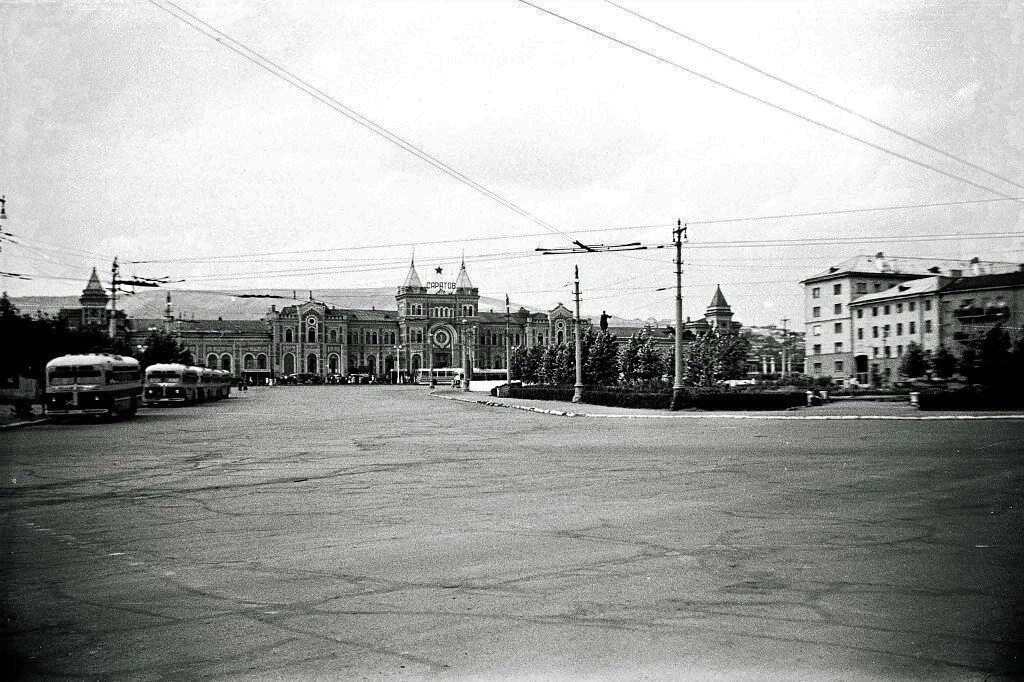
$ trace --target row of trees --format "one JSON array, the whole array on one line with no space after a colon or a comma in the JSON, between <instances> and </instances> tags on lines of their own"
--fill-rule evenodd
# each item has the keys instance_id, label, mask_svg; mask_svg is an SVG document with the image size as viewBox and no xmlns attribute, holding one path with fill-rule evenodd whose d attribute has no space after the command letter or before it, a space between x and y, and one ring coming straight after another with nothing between
<instances>
[{"instance_id":1,"label":"row of trees","mask_svg":"<svg viewBox=\"0 0 1024 682\"><path fill-rule=\"evenodd\" d=\"M934 352L925 351L917 343L911 343L907 348L899 367L900 374L911 379L929 375L944 379L959 375L965 378L969 383L996 386L1008 385L1024 379L1024 335L1014 341L1001 325L997 325L981 336L965 339L960 343L964 346L959 358L943 345Z\"/></svg>"},{"instance_id":2,"label":"row of trees","mask_svg":"<svg viewBox=\"0 0 1024 682\"><path fill-rule=\"evenodd\" d=\"M581 334L583 382L587 385L646 385L662 383L667 377L670 384L674 375L674 352L664 353L658 350L651 336L645 329L634 335L620 347L616 336L606 331L595 332L591 327ZM691 386L709 386L721 380L745 377L749 343L746 338L735 335L710 332L698 337L684 349L684 382ZM545 346L519 346L512 350L510 370L513 378L529 383L571 385L575 383L575 353L573 344L557 344Z\"/></svg>"},{"instance_id":3,"label":"row of trees","mask_svg":"<svg viewBox=\"0 0 1024 682\"><path fill-rule=\"evenodd\" d=\"M137 357L143 367L160 362L179 362L194 365L192 355L169 334L160 330L151 332L144 345L140 348L131 348L123 338L112 339L103 331L92 329L72 329L64 320L44 318L39 319L20 313L4 292L0 300L0 337L4 340L5 352L0 355L0 386L18 376L33 377L41 381L47 361L63 355L96 352L108 352Z\"/></svg>"}]
</instances>

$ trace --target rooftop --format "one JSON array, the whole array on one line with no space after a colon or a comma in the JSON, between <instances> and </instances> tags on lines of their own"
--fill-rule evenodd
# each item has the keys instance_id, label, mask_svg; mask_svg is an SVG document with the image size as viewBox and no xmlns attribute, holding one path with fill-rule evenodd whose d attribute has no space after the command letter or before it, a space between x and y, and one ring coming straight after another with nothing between
<instances>
[{"instance_id":1,"label":"rooftop","mask_svg":"<svg viewBox=\"0 0 1024 682\"><path fill-rule=\"evenodd\" d=\"M873 255L857 255L801 281L803 283L845 276L852 274L913 277L927 277L933 275L958 276L965 274L988 274L1015 271L1020 265L1007 262L934 258L898 256L890 256L880 252ZM952 271L959 271L958 275Z\"/></svg>"},{"instance_id":2,"label":"rooftop","mask_svg":"<svg viewBox=\"0 0 1024 682\"><path fill-rule=\"evenodd\" d=\"M904 282L883 291L862 296L851 302L850 306L865 304L877 301L887 300L898 297L918 295L937 292L948 279L937 276L932 276Z\"/></svg>"},{"instance_id":3,"label":"rooftop","mask_svg":"<svg viewBox=\"0 0 1024 682\"><path fill-rule=\"evenodd\" d=\"M1019 270L1013 272L961 278L950 283L942 289L943 293L1005 287L1019 287L1024 286L1024 271Z\"/></svg>"}]
</instances>

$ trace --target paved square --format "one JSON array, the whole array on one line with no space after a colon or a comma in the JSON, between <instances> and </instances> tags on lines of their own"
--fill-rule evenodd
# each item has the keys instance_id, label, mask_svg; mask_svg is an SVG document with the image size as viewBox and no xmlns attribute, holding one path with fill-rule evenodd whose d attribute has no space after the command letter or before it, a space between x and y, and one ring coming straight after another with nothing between
<instances>
[{"instance_id":1,"label":"paved square","mask_svg":"<svg viewBox=\"0 0 1024 682\"><path fill-rule=\"evenodd\" d=\"M325 386L258 388L219 404L142 411L132 422L49 425L2 432L3 632L6 653L24 674L123 678L520 677L982 678L1020 672L1023 450L1024 422L864 422L571 419L430 399L422 387Z\"/></svg>"}]
</instances>

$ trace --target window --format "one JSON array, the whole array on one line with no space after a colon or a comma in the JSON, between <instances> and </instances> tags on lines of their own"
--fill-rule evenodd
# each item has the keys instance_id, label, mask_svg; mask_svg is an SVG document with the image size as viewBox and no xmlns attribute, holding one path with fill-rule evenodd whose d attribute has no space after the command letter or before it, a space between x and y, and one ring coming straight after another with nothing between
<instances>
[{"instance_id":1,"label":"window","mask_svg":"<svg viewBox=\"0 0 1024 682\"><path fill-rule=\"evenodd\" d=\"M898 313L902 313L903 311L903 304L901 303L897 303L896 306L896 312Z\"/></svg>"},{"instance_id":2,"label":"window","mask_svg":"<svg viewBox=\"0 0 1024 682\"><path fill-rule=\"evenodd\" d=\"M331 329L329 334L330 334L329 338L331 343L336 343L337 341L337 330L333 329Z\"/></svg>"},{"instance_id":3,"label":"window","mask_svg":"<svg viewBox=\"0 0 1024 682\"><path fill-rule=\"evenodd\" d=\"M858 309L856 315L858 320L863 318L863 309Z\"/></svg>"},{"instance_id":4,"label":"window","mask_svg":"<svg viewBox=\"0 0 1024 682\"><path fill-rule=\"evenodd\" d=\"M834 333L842 333L843 329L843 324L841 323L835 323L834 326Z\"/></svg>"},{"instance_id":5,"label":"window","mask_svg":"<svg viewBox=\"0 0 1024 682\"><path fill-rule=\"evenodd\" d=\"M838 315L842 314L842 304L834 304L834 315Z\"/></svg>"},{"instance_id":6,"label":"window","mask_svg":"<svg viewBox=\"0 0 1024 682\"><path fill-rule=\"evenodd\" d=\"M287 328L286 330L285 328L285 342L289 343L293 341L293 335L292 330L291 328Z\"/></svg>"},{"instance_id":7,"label":"window","mask_svg":"<svg viewBox=\"0 0 1024 682\"><path fill-rule=\"evenodd\" d=\"M932 331L932 321L930 320L925 320L924 323L924 332L927 333L931 333Z\"/></svg>"},{"instance_id":8,"label":"window","mask_svg":"<svg viewBox=\"0 0 1024 682\"><path fill-rule=\"evenodd\" d=\"M812 310L812 317L813 317L817 318L821 316L821 310L820 306L815 306Z\"/></svg>"},{"instance_id":9,"label":"window","mask_svg":"<svg viewBox=\"0 0 1024 682\"><path fill-rule=\"evenodd\" d=\"M908 310L913 313L916 309L916 302L911 300L908 304Z\"/></svg>"},{"instance_id":10,"label":"window","mask_svg":"<svg viewBox=\"0 0 1024 682\"><path fill-rule=\"evenodd\" d=\"M316 332L315 328L309 328L307 332L307 341L310 343L316 343Z\"/></svg>"},{"instance_id":11,"label":"window","mask_svg":"<svg viewBox=\"0 0 1024 682\"><path fill-rule=\"evenodd\" d=\"M866 282L856 282L856 293L860 294L864 294L868 293L868 287Z\"/></svg>"},{"instance_id":12,"label":"window","mask_svg":"<svg viewBox=\"0 0 1024 682\"><path fill-rule=\"evenodd\" d=\"M844 371L844 361L838 360L834 362L834 368L836 372L840 372Z\"/></svg>"},{"instance_id":13,"label":"window","mask_svg":"<svg viewBox=\"0 0 1024 682\"><path fill-rule=\"evenodd\" d=\"M885 346L884 349L884 353L885 357L890 357L891 355L891 347L889 346Z\"/></svg>"},{"instance_id":14,"label":"window","mask_svg":"<svg viewBox=\"0 0 1024 682\"><path fill-rule=\"evenodd\" d=\"M835 284L833 287L833 291L834 295L840 295L842 292L842 284Z\"/></svg>"},{"instance_id":15,"label":"window","mask_svg":"<svg viewBox=\"0 0 1024 682\"><path fill-rule=\"evenodd\" d=\"M878 315L878 307L873 307L872 310L872 315L873 317L877 317Z\"/></svg>"},{"instance_id":16,"label":"window","mask_svg":"<svg viewBox=\"0 0 1024 682\"><path fill-rule=\"evenodd\" d=\"M873 290L876 292L880 291L882 287L880 283L876 282L874 283L873 284Z\"/></svg>"},{"instance_id":17,"label":"window","mask_svg":"<svg viewBox=\"0 0 1024 682\"><path fill-rule=\"evenodd\" d=\"M916 323L912 321L908 323L908 334L912 335L916 333Z\"/></svg>"},{"instance_id":18,"label":"window","mask_svg":"<svg viewBox=\"0 0 1024 682\"><path fill-rule=\"evenodd\" d=\"M857 336L858 340L862 340L864 337L864 333L863 335L864 329L862 328L858 328L857 331Z\"/></svg>"},{"instance_id":19,"label":"window","mask_svg":"<svg viewBox=\"0 0 1024 682\"><path fill-rule=\"evenodd\" d=\"M903 347L902 345L898 345L897 348L897 354L898 356L902 356L903 352Z\"/></svg>"},{"instance_id":20,"label":"window","mask_svg":"<svg viewBox=\"0 0 1024 682\"><path fill-rule=\"evenodd\" d=\"M903 324L901 323L897 323L896 326L896 334L897 336L901 336L903 332Z\"/></svg>"},{"instance_id":21,"label":"window","mask_svg":"<svg viewBox=\"0 0 1024 682\"><path fill-rule=\"evenodd\" d=\"M820 336L821 334L821 325L814 325L812 328L812 335L815 336Z\"/></svg>"},{"instance_id":22,"label":"window","mask_svg":"<svg viewBox=\"0 0 1024 682\"><path fill-rule=\"evenodd\" d=\"M821 344L815 344L813 347L813 352L812 354L816 355L820 355L821 353Z\"/></svg>"},{"instance_id":23,"label":"window","mask_svg":"<svg viewBox=\"0 0 1024 682\"><path fill-rule=\"evenodd\" d=\"M879 353L879 348L877 347L873 347L873 357L878 357Z\"/></svg>"},{"instance_id":24,"label":"window","mask_svg":"<svg viewBox=\"0 0 1024 682\"><path fill-rule=\"evenodd\" d=\"M929 312L932 308L932 301L929 299L924 301L924 310Z\"/></svg>"},{"instance_id":25,"label":"window","mask_svg":"<svg viewBox=\"0 0 1024 682\"><path fill-rule=\"evenodd\" d=\"M872 337L874 338L878 338L879 336L879 327L877 326L873 326L872 329Z\"/></svg>"},{"instance_id":26,"label":"window","mask_svg":"<svg viewBox=\"0 0 1024 682\"><path fill-rule=\"evenodd\" d=\"M887 315L891 314L891 306L889 305L885 305L884 308L884 314Z\"/></svg>"},{"instance_id":27,"label":"window","mask_svg":"<svg viewBox=\"0 0 1024 682\"><path fill-rule=\"evenodd\" d=\"M836 342L834 345L834 352L842 352L843 350L843 343L841 342Z\"/></svg>"},{"instance_id":28,"label":"window","mask_svg":"<svg viewBox=\"0 0 1024 682\"><path fill-rule=\"evenodd\" d=\"M816 287L812 289L812 298L816 299L820 298L821 292L820 287Z\"/></svg>"},{"instance_id":29,"label":"window","mask_svg":"<svg viewBox=\"0 0 1024 682\"><path fill-rule=\"evenodd\" d=\"M818 362L814 363L813 364L813 372L817 374L821 372L822 368L822 363Z\"/></svg>"}]
</instances>

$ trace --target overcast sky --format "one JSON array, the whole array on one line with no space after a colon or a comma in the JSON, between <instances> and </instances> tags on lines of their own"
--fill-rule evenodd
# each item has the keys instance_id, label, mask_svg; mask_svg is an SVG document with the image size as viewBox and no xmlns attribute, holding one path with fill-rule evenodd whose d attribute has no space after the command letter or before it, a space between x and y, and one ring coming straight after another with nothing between
<instances>
[{"instance_id":1,"label":"overcast sky","mask_svg":"<svg viewBox=\"0 0 1024 682\"><path fill-rule=\"evenodd\" d=\"M37 275L32 281L4 280L11 295L78 292L94 264L109 278L109 260L175 259L305 250L302 254L248 257L236 262L169 262L126 266L125 274L185 278L184 288L398 286L414 249L422 279L438 265L453 280L463 249L473 282L482 292L546 306L569 301L572 264L580 264L585 312L660 318L672 316L672 291L654 292L673 281L670 251L558 257L528 255L538 246L566 246L566 240L467 187L276 78L144 0L129 2L0 2L0 184L10 219L1 225L24 245L3 244L0 270ZM517 2L216 2L181 0L180 5L554 227L587 242L668 242L668 226L586 234L577 230L718 218L998 197L766 107ZM628 7L1024 185L1024 138L1024 4L1017 2L620 2ZM1023 230L1022 204L1006 201L973 205L809 218L693 226L685 259L685 314L700 316L719 282L739 320L749 325L801 317L799 280L859 252L1024 260L1024 238L968 239L974 234ZM758 76L604 3L536 2L540 5L801 113L1012 196L1024 190L951 161ZM891 236L865 244L700 248L701 243L733 240ZM899 235L962 235L966 238L899 244ZM380 249L328 252L328 248L404 244Z\"/></svg>"}]
</instances>

